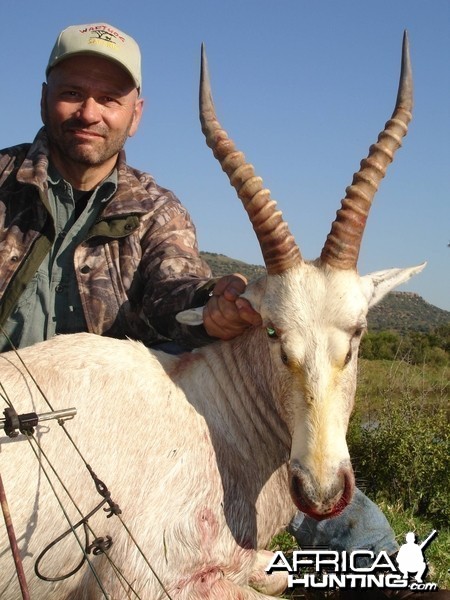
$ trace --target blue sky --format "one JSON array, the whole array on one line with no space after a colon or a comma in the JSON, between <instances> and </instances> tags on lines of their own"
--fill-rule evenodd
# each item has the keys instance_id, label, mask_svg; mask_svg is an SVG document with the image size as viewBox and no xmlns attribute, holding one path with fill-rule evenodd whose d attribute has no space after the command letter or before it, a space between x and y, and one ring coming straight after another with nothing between
<instances>
[{"instance_id":1,"label":"blue sky","mask_svg":"<svg viewBox=\"0 0 450 600\"><path fill-rule=\"evenodd\" d=\"M139 42L143 56L143 95L146 101L144 117L138 134L126 144L129 164L152 173L160 184L173 190L187 207L197 227L200 248L260 265L262 261L258 243L231 186L204 142L198 121L197 94L201 41L206 43L216 106L220 121L273 193L306 259L318 256L345 189L393 109L397 89L403 29L409 32L415 84L415 109L410 131L375 199L362 246L358 270L363 274L393 266L408 266L428 260L427 269L400 289L418 292L430 303L450 311L450 185L449 145L450 135L450 2L446 0L381 0L372 3L359 0L168 0L154 1L78 0L75 4L3 0L2 36L3 58L0 69L2 82L1 107L2 147L31 140L40 126L39 100L46 62L59 30L71 24L104 21L129 33Z\"/></svg>"}]
</instances>

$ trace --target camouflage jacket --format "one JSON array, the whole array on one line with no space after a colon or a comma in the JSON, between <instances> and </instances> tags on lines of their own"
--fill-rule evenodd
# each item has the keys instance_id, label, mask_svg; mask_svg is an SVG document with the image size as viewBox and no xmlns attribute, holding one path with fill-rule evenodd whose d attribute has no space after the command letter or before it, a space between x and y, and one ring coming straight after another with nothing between
<instances>
[{"instance_id":1,"label":"camouflage jacket","mask_svg":"<svg viewBox=\"0 0 450 600\"><path fill-rule=\"evenodd\" d=\"M125 162L125 153L121 152L118 162L118 186L115 194L105 206L83 242L77 246L74 255L74 267L88 332L122 338L126 336L151 344L166 339L173 339L188 346L197 346L210 340L201 326L188 329L175 321L174 314L186 308L204 304L214 283L209 267L199 256L194 226L187 212L173 193L157 185L150 175L131 168ZM45 129L41 129L33 143L19 145L0 151L0 324L4 323L16 304L27 283L31 280L53 243L55 234L47 196L48 149Z\"/></svg>"}]
</instances>

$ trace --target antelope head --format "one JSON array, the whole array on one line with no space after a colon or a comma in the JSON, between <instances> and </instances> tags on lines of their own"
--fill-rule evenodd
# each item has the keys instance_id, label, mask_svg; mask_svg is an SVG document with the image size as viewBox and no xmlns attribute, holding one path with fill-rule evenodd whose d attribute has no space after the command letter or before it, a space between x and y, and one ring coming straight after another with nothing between
<instances>
[{"instance_id":1,"label":"antelope head","mask_svg":"<svg viewBox=\"0 0 450 600\"><path fill-rule=\"evenodd\" d=\"M394 112L347 189L319 258L314 261L305 261L276 204L260 178L218 122L212 99L206 57L203 48L200 93L200 118L207 143L235 188L252 224L259 242L268 275L249 285L245 295L262 317L273 362L284 379L286 394L282 407L292 438L289 466L289 488L294 503L302 511L318 519L335 516L351 501L354 487L354 478L346 442L346 432L354 401L358 350L362 334L365 330L368 310L390 290L421 270L425 265L404 269L391 269L360 277L357 271L357 261L366 221L375 193L407 130L412 108L412 79L407 36L405 32L403 43L401 76Z\"/></svg>"}]
</instances>

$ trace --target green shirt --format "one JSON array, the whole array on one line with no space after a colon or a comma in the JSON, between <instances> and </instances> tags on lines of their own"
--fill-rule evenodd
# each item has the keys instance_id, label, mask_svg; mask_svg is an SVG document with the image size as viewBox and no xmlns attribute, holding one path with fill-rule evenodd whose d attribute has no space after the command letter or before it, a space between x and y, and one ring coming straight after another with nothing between
<instances>
[{"instance_id":1,"label":"green shirt","mask_svg":"<svg viewBox=\"0 0 450 600\"><path fill-rule=\"evenodd\" d=\"M117 189L117 174L116 170L94 190L90 192L83 192L73 189L71 185L63 179L55 169L50 166L48 174L49 193L48 197L55 228L55 240L51 249L21 296L17 305L3 327L16 348L24 347L50 338L57 334L78 332L87 330L78 290L73 261L75 248L87 237L87 233L94 223L103 205L110 199ZM11 346L4 336L0 336L0 351L10 350Z\"/></svg>"}]
</instances>

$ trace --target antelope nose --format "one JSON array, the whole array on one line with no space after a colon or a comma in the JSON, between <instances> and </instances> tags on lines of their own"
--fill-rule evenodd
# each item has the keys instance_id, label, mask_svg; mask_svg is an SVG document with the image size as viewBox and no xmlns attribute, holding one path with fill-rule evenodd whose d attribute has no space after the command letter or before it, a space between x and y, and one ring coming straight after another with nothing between
<instances>
[{"instance_id":1,"label":"antelope nose","mask_svg":"<svg viewBox=\"0 0 450 600\"><path fill-rule=\"evenodd\" d=\"M335 473L325 485L321 485L308 469L304 467L297 461L293 461L290 466L289 473L289 484L291 497L297 508L306 514L318 520L332 517L338 515L351 501L355 485L353 470L349 461L343 461Z\"/></svg>"}]
</instances>

